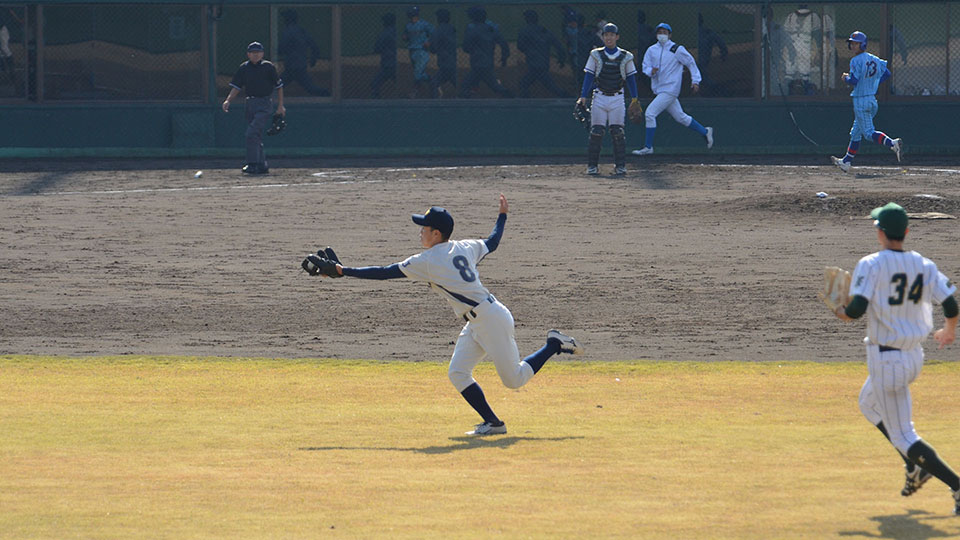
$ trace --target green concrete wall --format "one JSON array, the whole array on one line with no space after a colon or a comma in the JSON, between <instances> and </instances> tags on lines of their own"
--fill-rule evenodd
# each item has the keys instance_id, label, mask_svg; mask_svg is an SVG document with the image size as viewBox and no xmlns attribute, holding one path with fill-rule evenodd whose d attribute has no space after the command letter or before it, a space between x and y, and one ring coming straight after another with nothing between
<instances>
[{"instance_id":1,"label":"green concrete wall","mask_svg":"<svg viewBox=\"0 0 960 540\"><path fill-rule=\"evenodd\" d=\"M405 104L390 103L288 104L288 129L279 136L265 138L268 156L387 155L564 155L585 153L586 133L572 118L572 102L518 101ZM73 156L108 157L143 156L242 156L244 124L242 104L236 104L228 115L211 105L127 104L56 105L1 107L0 157ZM803 131L821 146L810 145L797 131L781 103L723 103L712 100L687 99L683 107L701 123L716 128L716 144L710 154L840 153L846 146L853 111L848 103L796 103L791 106ZM960 117L960 102L915 104L882 104L875 125L890 135L903 138L911 155L960 155L960 141L949 132L951 125L947 119ZM660 116L656 142L657 154L697 154L706 152L699 137L664 114ZM627 126L628 146L639 146L644 138L643 126ZM863 153L880 152L873 144L864 144Z\"/></svg>"}]
</instances>

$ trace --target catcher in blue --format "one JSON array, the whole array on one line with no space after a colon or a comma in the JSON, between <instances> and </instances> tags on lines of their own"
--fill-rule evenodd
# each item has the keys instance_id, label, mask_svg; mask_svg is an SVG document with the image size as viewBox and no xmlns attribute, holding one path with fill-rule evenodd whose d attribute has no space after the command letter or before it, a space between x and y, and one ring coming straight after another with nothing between
<instances>
[{"instance_id":1,"label":"catcher in blue","mask_svg":"<svg viewBox=\"0 0 960 540\"><path fill-rule=\"evenodd\" d=\"M868 39L864 32L854 31L847 40L848 50L856 42L858 50L850 61L849 73L842 73L842 80L853 86L851 94L855 118L850 133L850 141L844 158L831 156L832 162L844 172L849 172L860 145L860 141L865 137L892 150L900 163L902 155L902 142L900 138L892 139L882 132L875 130L873 120L879 110L875 95L879 85L891 76L886 61L866 51Z\"/></svg>"},{"instance_id":2,"label":"catcher in blue","mask_svg":"<svg viewBox=\"0 0 960 540\"><path fill-rule=\"evenodd\" d=\"M505 423L493 412L472 373L477 363L488 357L493 361L499 377L507 388L519 388L529 381L551 357L559 353L582 354L584 349L575 339L556 330L547 331L546 345L521 361L515 340L514 319L508 308L501 303L481 284L477 266L486 255L496 250L503 234L509 208L505 195L499 196L499 215L491 236L483 240L450 240L455 223L451 215L445 208L433 206L424 214L412 214L413 223L421 226L419 237L425 251L388 266L342 267L333 249L327 248L305 258L301 265L309 274L337 278L344 276L377 280L405 278L426 283L451 305L457 317L466 321L456 342L448 371L450 381L484 421L466 435L484 436L507 433Z\"/></svg>"},{"instance_id":3,"label":"catcher in blue","mask_svg":"<svg viewBox=\"0 0 960 540\"><path fill-rule=\"evenodd\" d=\"M945 316L944 326L932 335L941 348L954 342L958 317L958 305L953 295L957 289L938 268L935 263L914 251L904 251L903 245L908 229L908 215L902 207L893 202L872 211L878 241L883 249L860 259L853 273L849 290L850 301L844 306L837 307L834 314L843 321L851 321L867 313L867 335L865 339L868 375L860 394L859 403L862 414L876 426L899 452L905 463L906 479L901 495L910 496L932 477L938 478L953 490L954 514L960 515L960 479L953 469L939 457L935 449L918 436L912 421L912 403L909 386L919 375L924 361L922 342L933 328L932 301L940 302Z\"/></svg>"}]
</instances>

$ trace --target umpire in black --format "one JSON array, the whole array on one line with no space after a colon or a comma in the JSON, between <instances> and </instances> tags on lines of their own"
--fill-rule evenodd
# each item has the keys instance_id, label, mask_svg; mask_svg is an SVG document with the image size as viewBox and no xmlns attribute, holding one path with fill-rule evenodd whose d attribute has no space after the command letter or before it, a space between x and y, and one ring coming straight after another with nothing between
<instances>
[{"instance_id":1,"label":"umpire in black","mask_svg":"<svg viewBox=\"0 0 960 540\"><path fill-rule=\"evenodd\" d=\"M272 121L272 95L275 88L277 90L278 98L276 113L285 116L285 108L283 104L283 83L273 63L263 59L264 49L260 42L251 42L247 48L248 62L242 63L230 83L231 91L221 106L224 112L228 112L231 101L239 94L241 90L245 92L245 111L247 126L245 134L246 142L246 164L241 170L248 174L266 174L268 170L262 142L263 131Z\"/></svg>"}]
</instances>

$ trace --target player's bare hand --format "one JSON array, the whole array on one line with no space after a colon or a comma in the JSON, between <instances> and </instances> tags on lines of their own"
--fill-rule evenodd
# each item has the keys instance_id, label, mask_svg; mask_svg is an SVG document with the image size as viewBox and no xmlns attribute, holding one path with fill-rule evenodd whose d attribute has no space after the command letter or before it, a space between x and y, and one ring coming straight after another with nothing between
<instances>
[{"instance_id":1,"label":"player's bare hand","mask_svg":"<svg viewBox=\"0 0 960 540\"><path fill-rule=\"evenodd\" d=\"M938 348L942 348L953 343L955 339L955 331L945 328L937 330L934 334L934 339L938 342L939 346Z\"/></svg>"},{"instance_id":2,"label":"player's bare hand","mask_svg":"<svg viewBox=\"0 0 960 540\"><path fill-rule=\"evenodd\" d=\"M285 107L281 104L279 104L276 109L276 113L282 115L280 116L285 116L286 111Z\"/></svg>"},{"instance_id":3,"label":"player's bare hand","mask_svg":"<svg viewBox=\"0 0 960 540\"><path fill-rule=\"evenodd\" d=\"M222 109L224 112L228 112L229 110L230 104L229 100L225 100L222 104Z\"/></svg>"},{"instance_id":4,"label":"player's bare hand","mask_svg":"<svg viewBox=\"0 0 960 540\"><path fill-rule=\"evenodd\" d=\"M652 68L651 69L651 77L656 76L659 70L659 68L658 67L654 67Z\"/></svg>"},{"instance_id":5,"label":"player's bare hand","mask_svg":"<svg viewBox=\"0 0 960 540\"><path fill-rule=\"evenodd\" d=\"M699 84L695 83L694 82L691 86L693 93L698 93L699 91Z\"/></svg>"},{"instance_id":6,"label":"player's bare hand","mask_svg":"<svg viewBox=\"0 0 960 540\"><path fill-rule=\"evenodd\" d=\"M499 213L504 213L504 214L508 212L508 203L506 197L501 193L499 197Z\"/></svg>"}]
</instances>

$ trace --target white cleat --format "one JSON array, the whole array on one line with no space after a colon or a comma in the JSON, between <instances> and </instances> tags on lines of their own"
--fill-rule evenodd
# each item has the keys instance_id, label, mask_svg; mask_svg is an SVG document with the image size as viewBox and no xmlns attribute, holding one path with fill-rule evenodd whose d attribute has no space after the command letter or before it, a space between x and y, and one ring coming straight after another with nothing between
<instances>
[{"instance_id":1,"label":"white cleat","mask_svg":"<svg viewBox=\"0 0 960 540\"><path fill-rule=\"evenodd\" d=\"M640 149L631 151L633 155L650 155L654 153L654 149L651 147L645 147Z\"/></svg>"},{"instance_id":2,"label":"white cleat","mask_svg":"<svg viewBox=\"0 0 960 540\"><path fill-rule=\"evenodd\" d=\"M897 157L898 163L901 162L902 152L902 139L898 138L893 140L893 145L890 150L893 151Z\"/></svg>"},{"instance_id":3,"label":"white cleat","mask_svg":"<svg viewBox=\"0 0 960 540\"><path fill-rule=\"evenodd\" d=\"M624 166L619 166L619 165L614 168L613 174L617 176L621 176L626 174L626 167Z\"/></svg>"},{"instance_id":4,"label":"white cleat","mask_svg":"<svg viewBox=\"0 0 960 540\"><path fill-rule=\"evenodd\" d=\"M586 173L588 175L594 176L599 175L599 168L596 166L588 166Z\"/></svg>"},{"instance_id":5,"label":"white cleat","mask_svg":"<svg viewBox=\"0 0 960 540\"><path fill-rule=\"evenodd\" d=\"M706 134L705 136L707 144L708 149L712 148L714 141L713 132L714 134L714 128L710 127L706 127Z\"/></svg>"},{"instance_id":6,"label":"white cleat","mask_svg":"<svg viewBox=\"0 0 960 540\"><path fill-rule=\"evenodd\" d=\"M851 167L851 163L845 162L840 158L831 155L831 159L836 166L846 173L850 171Z\"/></svg>"},{"instance_id":7,"label":"white cleat","mask_svg":"<svg viewBox=\"0 0 960 540\"><path fill-rule=\"evenodd\" d=\"M905 483L901 493L902 496L906 497L911 495L920 489L926 482L933 477L930 473L918 466L915 466L913 472L905 472Z\"/></svg>"},{"instance_id":8,"label":"white cleat","mask_svg":"<svg viewBox=\"0 0 960 540\"><path fill-rule=\"evenodd\" d=\"M574 354L578 355L583 354L584 348L575 339L556 330L552 329L548 331L547 338L548 340L552 338L560 341L560 352L563 353Z\"/></svg>"},{"instance_id":9,"label":"white cleat","mask_svg":"<svg viewBox=\"0 0 960 540\"><path fill-rule=\"evenodd\" d=\"M490 422L484 422L475 426L474 430L465 433L466 435L473 436L484 436L502 434L506 434L507 430L505 426L505 423L501 422L497 425Z\"/></svg>"}]
</instances>

